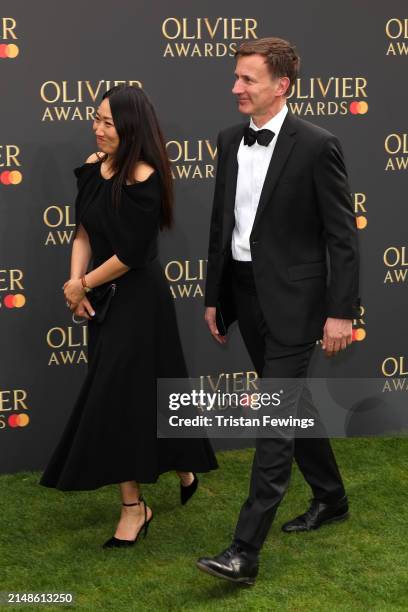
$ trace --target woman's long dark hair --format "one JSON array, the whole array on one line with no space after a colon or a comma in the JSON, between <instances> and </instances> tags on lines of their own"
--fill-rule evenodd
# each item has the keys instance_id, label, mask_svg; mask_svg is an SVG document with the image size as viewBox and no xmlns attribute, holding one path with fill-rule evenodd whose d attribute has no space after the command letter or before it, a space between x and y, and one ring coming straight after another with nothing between
<instances>
[{"instance_id":1,"label":"woman's long dark hair","mask_svg":"<svg viewBox=\"0 0 408 612\"><path fill-rule=\"evenodd\" d=\"M173 182L164 139L154 108L147 94L140 87L125 85L119 85L111 88L104 94L102 99L108 98L115 127L119 137L119 144L116 152L112 157L112 164L111 168L114 174L113 189L113 196L114 204L119 205L123 185L128 181L134 182L134 170L137 163L143 160L155 169L159 176L162 190L162 204L160 228L171 227L173 220Z\"/></svg>"}]
</instances>

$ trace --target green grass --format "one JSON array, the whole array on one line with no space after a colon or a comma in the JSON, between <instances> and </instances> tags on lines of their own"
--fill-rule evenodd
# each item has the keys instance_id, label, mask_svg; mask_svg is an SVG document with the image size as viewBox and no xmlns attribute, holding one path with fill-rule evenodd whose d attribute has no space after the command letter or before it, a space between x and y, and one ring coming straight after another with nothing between
<instances>
[{"instance_id":1,"label":"green grass","mask_svg":"<svg viewBox=\"0 0 408 612\"><path fill-rule=\"evenodd\" d=\"M220 470L202 477L199 490L186 507L180 507L178 499L178 480L174 474L163 475L157 485L144 486L144 494L155 514L147 539L128 550L102 550L101 545L113 532L120 511L117 486L109 486L94 492L63 493L38 486L39 473L24 473L0 476L0 590L72 592L76 595L76 610L142 611L199 611L206 610L319 612L408 610L408 439L360 439L335 441L334 445L345 480L351 506L351 518L346 522L328 526L309 534L284 535L279 528L284 521L305 510L310 494L298 470L294 469L290 490L281 506L262 553L260 573L255 588L241 587L210 577L196 569L195 561L198 556L217 553L230 542L240 506L246 496L252 455L252 450L219 453ZM62 606L23 606L22 610L61 610Z\"/></svg>"}]
</instances>

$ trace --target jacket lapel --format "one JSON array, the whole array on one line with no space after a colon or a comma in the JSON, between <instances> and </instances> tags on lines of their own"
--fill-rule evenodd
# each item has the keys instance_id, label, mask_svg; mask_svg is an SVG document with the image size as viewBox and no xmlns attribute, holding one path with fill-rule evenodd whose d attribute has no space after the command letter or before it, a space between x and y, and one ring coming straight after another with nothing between
<instances>
[{"instance_id":1,"label":"jacket lapel","mask_svg":"<svg viewBox=\"0 0 408 612\"><path fill-rule=\"evenodd\" d=\"M237 156L240 143L244 134L245 127L250 124L244 124L239 127L229 146L228 154L226 162L226 170L224 204L223 240L223 244L231 238L231 236L235 222L234 212L238 172L238 165Z\"/></svg>"},{"instance_id":2,"label":"jacket lapel","mask_svg":"<svg viewBox=\"0 0 408 612\"><path fill-rule=\"evenodd\" d=\"M263 211L270 200L279 178L296 141L296 119L288 113L279 133L275 148L268 168L260 198L253 226L255 228L261 216Z\"/></svg>"}]
</instances>

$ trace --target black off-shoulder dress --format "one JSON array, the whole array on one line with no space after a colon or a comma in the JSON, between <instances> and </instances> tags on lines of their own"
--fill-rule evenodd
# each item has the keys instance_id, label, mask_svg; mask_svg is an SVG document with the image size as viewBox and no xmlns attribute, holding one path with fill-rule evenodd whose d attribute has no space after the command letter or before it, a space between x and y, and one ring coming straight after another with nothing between
<instances>
[{"instance_id":1,"label":"black off-shoulder dress","mask_svg":"<svg viewBox=\"0 0 408 612\"><path fill-rule=\"evenodd\" d=\"M173 300L161 265L157 258L161 194L159 177L155 171L146 181L123 187L120 205L115 208L111 195L113 179L105 179L101 173L101 162L85 164L75 170L78 182L78 195L76 201L76 222L84 226L89 236L95 269L114 254L131 269L115 281L117 289L102 323L88 321L88 372L63 435L40 481L42 485L63 490L90 490L109 484L133 480L142 483L154 483L161 473L172 470L204 472L217 468L217 462L208 439L157 439L156 416L157 378L186 378L187 372L179 336Z\"/></svg>"}]
</instances>

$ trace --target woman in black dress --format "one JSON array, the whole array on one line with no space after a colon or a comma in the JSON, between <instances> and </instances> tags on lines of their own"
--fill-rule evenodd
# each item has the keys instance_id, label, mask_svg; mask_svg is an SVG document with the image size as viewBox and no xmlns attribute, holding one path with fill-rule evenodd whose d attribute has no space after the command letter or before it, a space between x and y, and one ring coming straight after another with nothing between
<instances>
[{"instance_id":1,"label":"woman in black dress","mask_svg":"<svg viewBox=\"0 0 408 612\"><path fill-rule=\"evenodd\" d=\"M76 233L72 249L70 280L63 285L67 304L76 316L88 319L88 373L62 438L41 479L40 484L64 490L88 490L114 483L119 483L122 500L122 513L114 536L103 547L129 546L135 543L140 532L146 533L153 514L140 495L140 483L154 483L162 472L175 470L180 478L181 503L186 503L198 486L197 472L206 472L216 468L217 462L207 439L158 439L156 431L156 384L158 378L187 378L187 373L177 327L174 305L158 256L158 231L172 225L172 179L164 141L152 104L141 89L129 86L117 86L106 92L96 114L93 127L99 151L88 158L85 164L75 170L78 182L78 195L76 201Z\"/></svg>"}]
</instances>

